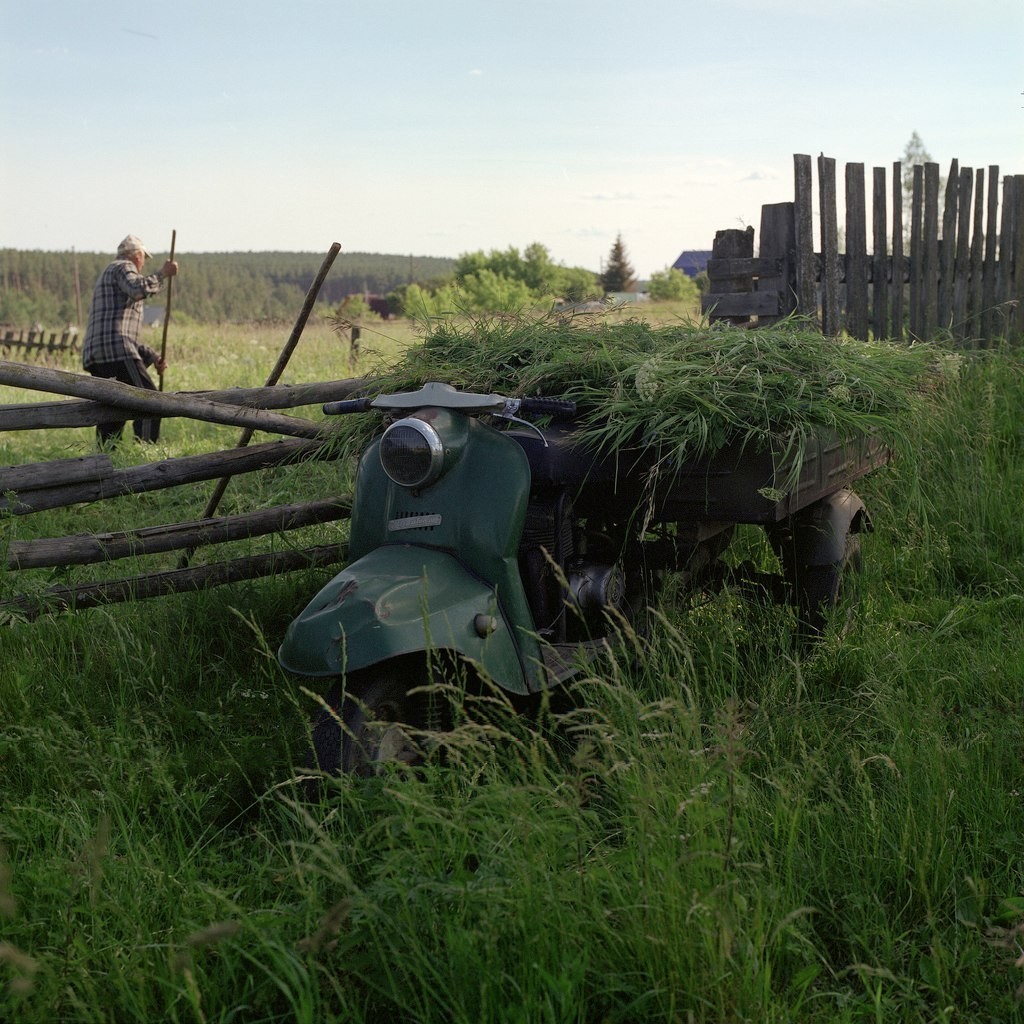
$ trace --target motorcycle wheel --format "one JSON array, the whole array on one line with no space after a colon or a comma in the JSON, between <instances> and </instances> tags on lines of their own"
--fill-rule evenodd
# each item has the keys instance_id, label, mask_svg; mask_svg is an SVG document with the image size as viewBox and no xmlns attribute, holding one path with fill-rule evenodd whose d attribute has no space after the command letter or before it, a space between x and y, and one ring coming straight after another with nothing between
<instances>
[{"instance_id":1,"label":"motorcycle wheel","mask_svg":"<svg viewBox=\"0 0 1024 1024\"><path fill-rule=\"evenodd\" d=\"M312 729L310 760L313 766L328 774L375 775L386 762L410 765L421 761L422 753L413 736L426 725L421 695L408 693L423 681L393 667L378 666L365 672L351 675L346 684L339 683L331 688L325 698L327 706L317 713Z\"/></svg>"}]
</instances>

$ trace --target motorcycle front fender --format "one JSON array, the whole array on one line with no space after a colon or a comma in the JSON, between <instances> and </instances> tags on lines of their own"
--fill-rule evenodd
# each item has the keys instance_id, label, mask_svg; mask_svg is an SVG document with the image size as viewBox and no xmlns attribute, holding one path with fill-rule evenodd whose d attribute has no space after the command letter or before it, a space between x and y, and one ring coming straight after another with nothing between
<instances>
[{"instance_id":1,"label":"motorcycle front fender","mask_svg":"<svg viewBox=\"0 0 1024 1024\"><path fill-rule=\"evenodd\" d=\"M308 677L336 676L405 654L434 649L453 650L478 665L502 688L521 695L537 688L533 677L541 660L538 639L528 630L509 622L500 605L494 588L470 573L450 553L409 545L388 545L374 549L339 573L325 586L290 625L278 652L278 660L285 670Z\"/></svg>"}]
</instances>

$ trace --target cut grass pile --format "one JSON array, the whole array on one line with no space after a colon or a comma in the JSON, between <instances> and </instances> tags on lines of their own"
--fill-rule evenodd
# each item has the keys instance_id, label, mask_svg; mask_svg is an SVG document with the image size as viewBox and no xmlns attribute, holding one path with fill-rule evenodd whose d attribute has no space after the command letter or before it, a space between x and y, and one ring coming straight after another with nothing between
<instances>
[{"instance_id":1,"label":"cut grass pile","mask_svg":"<svg viewBox=\"0 0 1024 1024\"><path fill-rule=\"evenodd\" d=\"M568 318L501 318L437 322L423 340L386 369L366 379L366 394L385 394L415 389L430 380L440 380L467 390L571 399L577 403L581 440L600 453L638 446L659 445L663 457L678 462L702 457L734 442L784 454L801 453L812 436L825 431L847 440L870 432L892 447L905 444L904 425L907 412L957 370L957 358L928 346L827 339L798 321L763 329L685 324L655 326L641 319L613 323L587 316ZM362 428L357 428L356 441L365 440Z\"/></svg>"}]
</instances>

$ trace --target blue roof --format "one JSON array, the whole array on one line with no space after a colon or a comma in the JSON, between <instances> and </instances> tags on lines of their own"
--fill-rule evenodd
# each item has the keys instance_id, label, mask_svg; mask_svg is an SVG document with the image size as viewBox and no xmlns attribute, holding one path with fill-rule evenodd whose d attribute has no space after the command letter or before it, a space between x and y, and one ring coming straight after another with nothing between
<instances>
[{"instance_id":1,"label":"blue roof","mask_svg":"<svg viewBox=\"0 0 1024 1024\"><path fill-rule=\"evenodd\" d=\"M672 266L676 269L681 271L691 278L706 269L708 261L712 255L712 250L687 250L682 252Z\"/></svg>"}]
</instances>

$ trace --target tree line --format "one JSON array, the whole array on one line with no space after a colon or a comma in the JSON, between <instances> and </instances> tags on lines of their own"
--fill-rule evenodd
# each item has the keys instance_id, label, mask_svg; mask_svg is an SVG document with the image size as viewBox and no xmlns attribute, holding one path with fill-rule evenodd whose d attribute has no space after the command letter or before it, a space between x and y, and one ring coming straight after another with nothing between
<instances>
[{"instance_id":1,"label":"tree line","mask_svg":"<svg viewBox=\"0 0 1024 1024\"><path fill-rule=\"evenodd\" d=\"M272 320L289 322L294 319L323 262L323 254L294 252L220 253L176 254L181 267L174 294L175 315L203 322ZM0 249L0 323L24 328L36 322L50 328L66 324L84 327L96 278L113 257L109 254ZM450 258L362 253L340 253L320 291L320 301L336 308L349 294L385 296L415 281L427 286L450 277L456 261ZM145 269L157 270L167 255L155 253Z\"/></svg>"},{"instance_id":2,"label":"tree line","mask_svg":"<svg viewBox=\"0 0 1024 1024\"><path fill-rule=\"evenodd\" d=\"M435 316L453 312L516 311L531 307L578 303L633 289L636 281L622 237L616 239L602 274L556 262L543 244L465 253L455 258L356 253L339 253L320 291L319 303L352 319L373 311L405 316ZM290 252L177 254L181 269L174 288L175 317L204 322L292 321L324 261L322 254ZM0 324L21 328L36 324L50 329L70 324L85 328L94 281L111 258L109 254L0 249ZM648 286L653 299L695 298L696 286L679 271L668 268L653 275ZM155 254L146 269L157 269L167 254Z\"/></svg>"}]
</instances>

